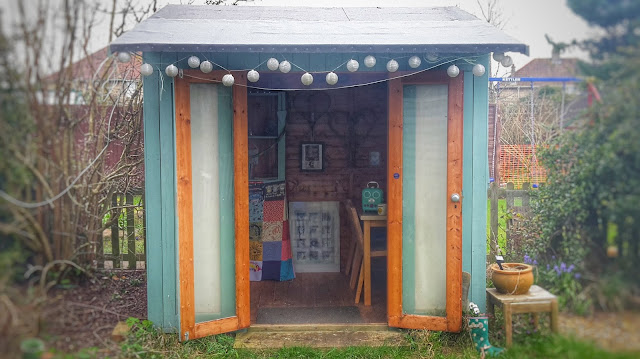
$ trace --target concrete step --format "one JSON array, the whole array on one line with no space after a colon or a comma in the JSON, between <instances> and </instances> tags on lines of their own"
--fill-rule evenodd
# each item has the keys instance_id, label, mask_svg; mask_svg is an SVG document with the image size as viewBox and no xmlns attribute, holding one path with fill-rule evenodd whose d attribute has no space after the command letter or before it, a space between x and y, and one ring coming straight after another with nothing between
<instances>
[{"instance_id":1,"label":"concrete step","mask_svg":"<svg viewBox=\"0 0 640 359\"><path fill-rule=\"evenodd\" d=\"M237 333L233 348L260 349L276 349L284 347L338 348L354 346L368 346L372 347L387 346L409 346L405 332L389 328L385 325L374 324L352 325L308 325L254 325L246 331Z\"/></svg>"}]
</instances>

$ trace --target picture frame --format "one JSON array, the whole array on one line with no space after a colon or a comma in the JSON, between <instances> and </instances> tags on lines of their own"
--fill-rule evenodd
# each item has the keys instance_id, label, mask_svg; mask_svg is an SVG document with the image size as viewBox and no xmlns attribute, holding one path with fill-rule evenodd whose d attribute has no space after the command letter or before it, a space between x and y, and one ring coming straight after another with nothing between
<instances>
[{"instance_id":1,"label":"picture frame","mask_svg":"<svg viewBox=\"0 0 640 359\"><path fill-rule=\"evenodd\" d=\"M324 144L319 142L315 142L309 143L302 143L300 149L300 167L301 171L316 172L320 172L324 170Z\"/></svg>"}]
</instances>

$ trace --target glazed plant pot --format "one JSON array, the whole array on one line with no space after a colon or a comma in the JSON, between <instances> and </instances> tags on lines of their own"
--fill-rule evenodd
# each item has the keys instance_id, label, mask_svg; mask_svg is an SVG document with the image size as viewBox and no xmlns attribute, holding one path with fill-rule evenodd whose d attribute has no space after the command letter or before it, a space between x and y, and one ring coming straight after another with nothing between
<instances>
[{"instance_id":1,"label":"glazed plant pot","mask_svg":"<svg viewBox=\"0 0 640 359\"><path fill-rule=\"evenodd\" d=\"M504 294L516 294L514 295L526 294L529 290L534 281L533 268L531 265L520 263L503 263L502 265L503 269L500 269L497 263L491 264L492 274L492 280L497 291Z\"/></svg>"}]
</instances>

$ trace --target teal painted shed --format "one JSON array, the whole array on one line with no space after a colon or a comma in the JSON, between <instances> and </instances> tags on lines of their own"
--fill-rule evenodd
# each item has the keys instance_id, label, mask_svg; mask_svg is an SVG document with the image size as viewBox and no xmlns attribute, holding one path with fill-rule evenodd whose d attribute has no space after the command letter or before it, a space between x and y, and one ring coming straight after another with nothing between
<instances>
[{"instance_id":1,"label":"teal painted shed","mask_svg":"<svg viewBox=\"0 0 640 359\"><path fill-rule=\"evenodd\" d=\"M260 324L385 323L391 327L460 331L462 319L462 271L471 273L469 299L485 307L488 76L490 52L528 52L527 46L458 8L301 8L169 5L110 44L111 52L143 54L146 193L148 318L161 328L179 333L182 341Z\"/></svg>"}]
</instances>

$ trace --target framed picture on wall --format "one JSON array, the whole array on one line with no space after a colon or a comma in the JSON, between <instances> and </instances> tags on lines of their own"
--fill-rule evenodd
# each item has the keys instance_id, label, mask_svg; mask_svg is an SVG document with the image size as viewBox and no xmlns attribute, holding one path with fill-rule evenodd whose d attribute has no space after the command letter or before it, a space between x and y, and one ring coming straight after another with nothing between
<instances>
[{"instance_id":1,"label":"framed picture on wall","mask_svg":"<svg viewBox=\"0 0 640 359\"><path fill-rule=\"evenodd\" d=\"M324 167L323 154L324 156L324 147L323 143L301 143L301 171L323 171Z\"/></svg>"}]
</instances>

